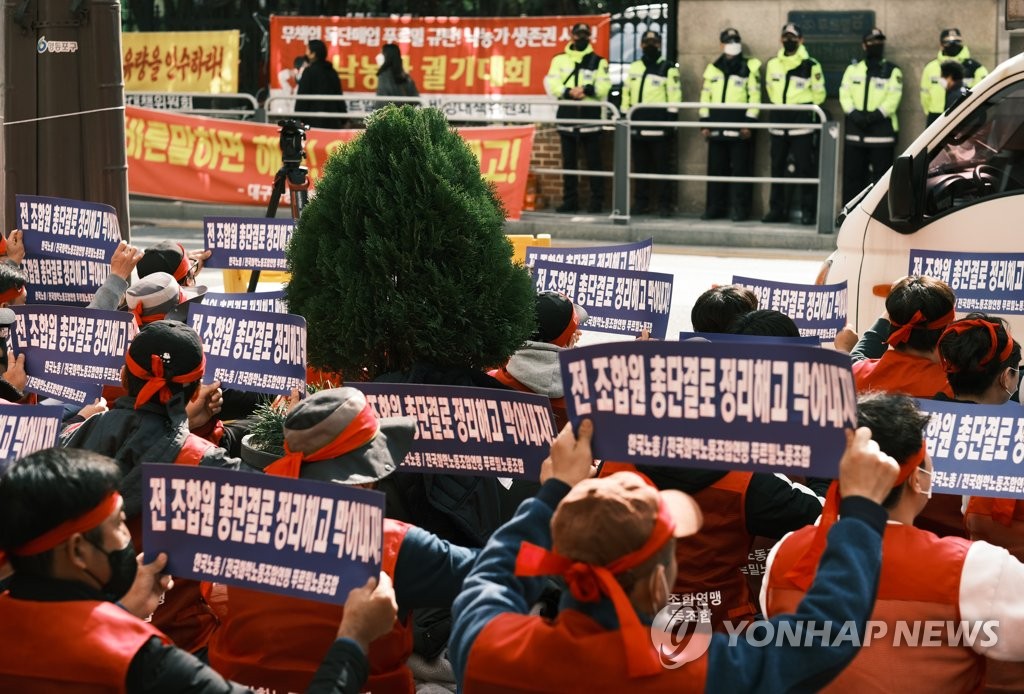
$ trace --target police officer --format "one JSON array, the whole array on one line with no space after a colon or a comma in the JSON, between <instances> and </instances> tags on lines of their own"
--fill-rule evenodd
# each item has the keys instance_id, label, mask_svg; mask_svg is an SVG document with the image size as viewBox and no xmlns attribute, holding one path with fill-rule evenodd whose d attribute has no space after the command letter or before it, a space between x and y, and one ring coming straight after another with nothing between
<instances>
[{"instance_id":1,"label":"police officer","mask_svg":"<svg viewBox=\"0 0 1024 694\"><path fill-rule=\"evenodd\" d=\"M843 201L849 201L869 184L876 181L892 164L898 127L897 112L902 94L902 73L899 67L884 58L885 36L881 29L875 28L863 36L864 59L848 66L844 73L839 93L840 104L846 115L843 184Z\"/></svg>"},{"instance_id":2,"label":"police officer","mask_svg":"<svg viewBox=\"0 0 1024 694\"><path fill-rule=\"evenodd\" d=\"M642 58L630 64L622 96L621 109L624 114L631 106L639 104L655 104L682 101L681 83L678 65L663 59L661 53L662 41L659 32L648 30L641 37ZM672 141L664 128L641 127L632 128L632 159L638 172L661 174L668 173L669 152L667 144ZM671 216L671 191L667 180L636 179L635 184L635 199L634 214L647 214L650 210L650 196L652 191L657 191L660 217ZM669 109L639 109L631 118L636 121L669 119Z\"/></svg>"},{"instance_id":3,"label":"police officer","mask_svg":"<svg viewBox=\"0 0 1024 694\"><path fill-rule=\"evenodd\" d=\"M741 35L735 28L728 28L721 32L722 54L704 69L700 103L757 104L761 102L760 60L742 55ZM708 160L707 175L712 176L751 176L752 160L752 131L741 123L757 122L758 108L738 109L716 109L702 108L699 115L701 121L716 122L738 122L737 127L720 127L702 128L701 132L708 143ZM751 211L752 186L748 183L707 182L706 208L701 218L706 220L726 217L727 211L732 221L745 221Z\"/></svg>"},{"instance_id":4,"label":"police officer","mask_svg":"<svg viewBox=\"0 0 1024 694\"><path fill-rule=\"evenodd\" d=\"M782 28L781 37L782 48L766 65L766 89L769 101L774 104L822 104L826 97L824 77L820 63L811 57L804 46L801 28L793 23L788 23ZM770 129L771 177L785 177L789 171L789 159L792 158L794 176L800 178L815 178L814 127L803 129ZM771 186L769 213L761 220L766 223L787 221L789 216L786 200L786 186L774 182ZM810 225L815 222L816 186L803 185L798 188L802 224ZM780 110L769 112L771 122L799 123L816 121L816 115L810 112L790 112Z\"/></svg>"},{"instance_id":5,"label":"police officer","mask_svg":"<svg viewBox=\"0 0 1024 694\"><path fill-rule=\"evenodd\" d=\"M591 31L589 25L581 22L571 28L572 39L563 52L554 57L545 80L545 89L550 96L574 102L597 102L605 100L611 88L607 59L596 53L590 43ZM583 149L588 168L595 171L601 170L601 126L596 124L557 125L561 141L563 169L577 169L579 148ZM563 174L563 201L556 211L564 213L576 212L579 208L578 191L578 176L574 174ZM602 118L602 108L598 106L589 107L561 105L556 114L557 119L587 119L598 120ZM603 207L604 181L602 177L590 176L589 212L600 212Z\"/></svg>"},{"instance_id":6,"label":"police officer","mask_svg":"<svg viewBox=\"0 0 1024 694\"><path fill-rule=\"evenodd\" d=\"M921 76L921 102L929 125L945 111L946 95L946 81L941 75L941 63L950 60L957 60L964 66L963 86L968 89L987 75L988 71L981 63L971 57L970 50L964 45L961 31L956 28L947 28L940 33L940 51L935 59L926 65Z\"/></svg>"}]
</instances>

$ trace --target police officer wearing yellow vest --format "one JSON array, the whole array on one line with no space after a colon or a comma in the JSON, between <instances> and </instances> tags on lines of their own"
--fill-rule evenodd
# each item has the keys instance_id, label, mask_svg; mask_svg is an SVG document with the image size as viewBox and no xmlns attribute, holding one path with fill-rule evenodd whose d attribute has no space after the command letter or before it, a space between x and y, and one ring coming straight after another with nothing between
<instances>
[{"instance_id":1,"label":"police officer wearing yellow vest","mask_svg":"<svg viewBox=\"0 0 1024 694\"><path fill-rule=\"evenodd\" d=\"M803 44L802 30L795 23L788 23L782 28L781 37L782 48L766 65L766 90L769 101L774 104L822 104L826 97L824 77L820 63L809 55ZM816 178L813 127L786 130L770 128L771 177L785 177L789 172L789 159L793 164L792 175L799 178ZM773 183L771 187L769 213L761 220L766 223L787 221L789 216L786 200L786 185ZM816 187L812 185L801 185L798 190L802 224L809 225L815 223ZM791 112L774 110L769 113L769 121L780 123L812 123L818 120L813 112Z\"/></svg>"},{"instance_id":2,"label":"police officer wearing yellow vest","mask_svg":"<svg viewBox=\"0 0 1024 694\"><path fill-rule=\"evenodd\" d=\"M621 109L624 114L629 108L638 104L658 104L680 102L682 98L680 74L677 64L669 62L661 57L661 36L657 31L648 30L641 36L642 59L635 61L630 65L622 95ZM668 147L671 140L664 128L645 127L641 124L632 128L632 159L638 172L660 174L668 173L669 152ZM663 217L671 216L671 192L668 181L637 179L635 183L635 204L632 214L647 214L650 210L650 193L654 190L658 191L659 214ZM630 117L633 121L671 120L669 109L640 109Z\"/></svg>"},{"instance_id":3,"label":"police officer wearing yellow vest","mask_svg":"<svg viewBox=\"0 0 1024 694\"><path fill-rule=\"evenodd\" d=\"M599 102L605 100L611 88L607 59L596 53L590 43L591 31L587 23L576 23L571 30L573 41L568 44L563 52L554 57L544 82L547 95L568 101L583 102ZM582 146L589 170L602 170L601 153L601 126L596 124L557 125L561 141L563 169L576 169L578 165L578 149ZM578 211L578 176L574 174L563 174L563 203L557 208L557 212L570 213ZM556 119L584 119L601 120L602 106L575 106L563 105L558 108ZM603 207L604 181L602 177L590 176L589 212L600 212Z\"/></svg>"},{"instance_id":4,"label":"police officer wearing yellow vest","mask_svg":"<svg viewBox=\"0 0 1024 694\"><path fill-rule=\"evenodd\" d=\"M846 115L843 181L843 201L849 201L869 184L876 181L891 166L895 152L896 134L898 130L897 112L902 94L903 78L900 68L883 57L886 37L880 29L875 28L863 36L864 59L848 66L844 73L839 93L840 104Z\"/></svg>"},{"instance_id":5,"label":"police officer wearing yellow vest","mask_svg":"<svg viewBox=\"0 0 1024 694\"><path fill-rule=\"evenodd\" d=\"M733 28L727 28L719 34L723 53L704 69L700 102L708 104L759 104L761 100L760 60L742 55L742 44L739 32ZM755 106L745 110L702 108L699 114L700 120L713 123L736 122L736 127L718 127L702 128L701 132L708 143L708 158L707 175L712 176L750 176L752 167L752 131L742 124L757 121L759 112ZM701 218L706 220L725 217L727 213L733 221L746 221L751 210L752 184L746 183L708 182L705 210Z\"/></svg>"},{"instance_id":6,"label":"police officer wearing yellow vest","mask_svg":"<svg viewBox=\"0 0 1024 694\"><path fill-rule=\"evenodd\" d=\"M964 66L963 86L969 89L988 74L988 70L979 62L971 57L970 50L964 45L961 31L956 28L947 28L940 33L940 51L935 59L926 65L921 76L921 102L929 125L945 111L946 93L946 81L941 75L941 63L950 60L957 60Z\"/></svg>"}]
</instances>

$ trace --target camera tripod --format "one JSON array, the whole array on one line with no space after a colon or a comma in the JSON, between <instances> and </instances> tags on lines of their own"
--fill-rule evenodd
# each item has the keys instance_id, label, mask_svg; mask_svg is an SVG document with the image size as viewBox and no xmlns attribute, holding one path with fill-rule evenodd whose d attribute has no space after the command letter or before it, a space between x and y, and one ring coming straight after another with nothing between
<instances>
[{"instance_id":1,"label":"camera tripod","mask_svg":"<svg viewBox=\"0 0 1024 694\"><path fill-rule=\"evenodd\" d=\"M290 195L290 203L293 220L297 223L303 208L308 200L309 181L307 168L301 165L306 155L304 148L307 126L296 120L290 119L277 122L280 127L280 142L283 164L275 175L265 218L276 218L280 198L287 188ZM251 272L247 289L248 294L255 292L260 276L260 269Z\"/></svg>"}]
</instances>

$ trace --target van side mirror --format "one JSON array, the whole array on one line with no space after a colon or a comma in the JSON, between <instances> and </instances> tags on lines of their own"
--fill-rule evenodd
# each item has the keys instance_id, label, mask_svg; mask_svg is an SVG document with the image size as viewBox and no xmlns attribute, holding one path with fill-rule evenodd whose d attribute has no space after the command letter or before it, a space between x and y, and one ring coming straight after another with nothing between
<instances>
[{"instance_id":1,"label":"van side mirror","mask_svg":"<svg viewBox=\"0 0 1024 694\"><path fill-rule=\"evenodd\" d=\"M921 169L925 159L925 153L918 153L916 162L914 155L901 155L894 163L890 174L888 196L889 217L893 222L908 223L916 220L921 216L923 208L924 173Z\"/></svg>"}]
</instances>

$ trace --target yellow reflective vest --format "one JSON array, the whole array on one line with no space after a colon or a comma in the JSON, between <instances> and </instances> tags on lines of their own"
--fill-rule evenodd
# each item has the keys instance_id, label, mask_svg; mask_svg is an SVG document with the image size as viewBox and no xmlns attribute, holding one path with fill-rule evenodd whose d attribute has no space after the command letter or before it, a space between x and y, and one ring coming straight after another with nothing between
<instances>
[{"instance_id":1,"label":"yellow reflective vest","mask_svg":"<svg viewBox=\"0 0 1024 694\"><path fill-rule=\"evenodd\" d=\"M811 104L820 105L825 101L826 95L823 72L819 62L811 57L802 44L793 55L786 55L783 48L766 64L766 92L770 103L777 104ZM770 111L769 121L788 123L817 122L818 118L811 112L800 112ZM813 129L785 130L769 130L772 135L788 134L792 136L812 134Z\"/></svg>"},{"instance_id":2,"label":"yellow reflective vest","mask_svg":"<svg viewBox=\"0 0 1024 694\"><path fill-rule=\"evenodd\" d=\"M928 63L922 71L920 97L922 106L926 115L934 118L945 111L946 90L944 81L941 77L941 63L950 60L957 60L963 64L965 74L963 82L964 87L970 88L988 74L988 70L979 62L971 57L969 50L965 45L956 57L945 56L940 50L936 59Z\"/></svg>"},{"instance_id":3,"label":"yellow reflective vest","mask_svg":"<svg viewBox=\"0 0 1024 694\"><path fill-rule=\"evenodd\" d=\"M700 102L707 104L761 104L761 81L760 76L761 60L740 56L730 57L723 54L714 62L707 65L704 71ZM749 108L745 110L729 109L701 108L699 112L700 120L715 122L753 122L758 119L759 109ZM739 128L733 131L716 128L711 128L711 137L740 137Z\"/></svg>"},{"instance_id":4,"label":"yellow reflective vest","mask_svg":"<svg viewBox=\"0 0 1024 694\"><path fill-rule=\"evenodd\" d=\"M564 52L556 55L553 59L547 75L544 80L545 89L548 95L560 99L566 99L570 105L560 106L556 114L558 119L586 119L599 120L604 117L604 108L597 106L589 107L575 104L605 101L611 89L611 81L608 70L608 61L596 53L591 43L582 51L576 50L570 42ZM572 125L558 126L558 130L573 131L583 133L596 132L601 129L601 125L576 124ZM569 99L568 94L571 89L578 86L584 88L585 98L580 101Z\"/></svg>"},{"instance_id":5,"label":"yellow reflective vest","mask_svg":"<svg viewBox=\"0 0 1024 694\"><path fill-rule=\"evenodd\" d=\"M864 127L847 118L845 140L866 145L891 144L895 142L895 134L899 130L897 113L902 95L903 76L899 67L884 59L872 63L862 60L847 67L844 73L839 93L839 101L844 112L848 115L856 111L860 111L871 114L878 110L885 119Z\"/></svg>"}]
</instances>

